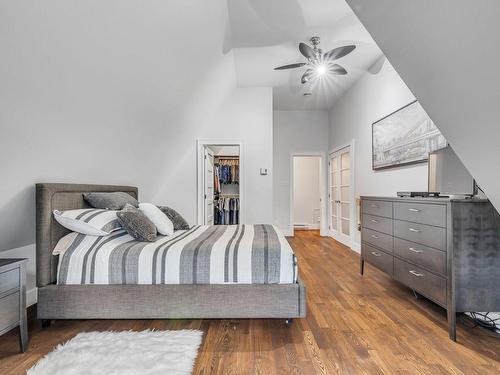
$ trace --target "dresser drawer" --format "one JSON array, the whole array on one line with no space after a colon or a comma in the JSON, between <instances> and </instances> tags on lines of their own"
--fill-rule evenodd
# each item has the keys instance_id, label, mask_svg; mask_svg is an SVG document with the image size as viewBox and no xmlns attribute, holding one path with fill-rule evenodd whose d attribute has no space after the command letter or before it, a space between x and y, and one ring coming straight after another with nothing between
<instances>
[{"instance_id":1,"label":"dresser drawer","mask_svg":"<svg viewBox=\"0 0 500 375\"><path fill-rule=\"evenodd\" d=\"M365 243L361 247L361 253L364 260L374 266L391 276L393 276L393 256L375 248Z\"/></svg>"},{"instance_id":2,"label":"dresser drawer","mask_svg":"<svg viewBox=\"0 0 500 375\"><path fill-rule=\"evenodd\" d=\"M362 238L362 242L366 242L370 244L380 248L385 251L389 253L393 253L393 236L389 235L366 228L363 228L361 236Z\"/></svg>"},{"instance_id":3,"label":"dresser drawer","mask_svg":"<svg viewBox=\"0 0 500 375\"><path fill-rule=\"evenodd\" d=\"M19 322L20 318L19 312L20 310L20 295L18 291L14 293L0 299L0 331Z\"/></svg>"},{"instance_id":4,"label":"dresser drawer","mask_svg":"<svg viewBox=\"0 0 500 375\"><path fill-rule=\"evenodd\" d=\"M441 250L446 251L446 228L431 226L404 221L394 220L394 236Z\"/></svg>"},{"instance_id":5,"label":"dresser drawer","mask_svg":"<svg viewBox=\"0 0 500 375\"><path fill-rule=\"evenodd\" d=\"M403 258L403 259L434 272L444 275L446 275L446 252L435 249L398 238L394 238L394 255Z\"/></svg>"},{"instance_id":6,"label":"dresser drawer","mask_svg":"<svg viewBox=\"0 0 500 375\"><path fill-rule=\"evenodd\" d=\"M11 270L0 273L0 294L13 289L19 288L20 277L19 276L19 268L16 268Z\"/></svg>"},{"instance_id":7,"label":"dresser drawer","mask_svg":"<svg viewBox=\"0 0 500 375\"><path fill-rule=\"evenodd\" d=\"M362 221L362 227L367 228L377 231L391 235L393 234L393 220L389 218L382 217L365 214L363 214Z\"/></svg>"},{"instance_id":8,"label":"dresser drawer","mask_svg":"<svg viewBox=\"0 0 500 375\"><path fill-rule=\"evenodd\" d=\"M411 203L394 202L394 218L407 221L436 226L446 227L446 206L444 205L433 204Z\"/></svg>"},{"instance_id":9,"label":"dresser drawer","mask_svg":"<svg viewBox=\"0 0 500 375\"><path fill-rule=\"evenodd\" d=\"M404 261L394 258L394 278L414 290L420 293L426 297L444 306L446 305L446 278L438 276Z\"/></svg>"},{"instance_id":10,"label":"dresser drawer","mask_svg":"<svg viewBox=\"0 0 500 375\"><path fill-rule=\"evenodd\" d=\"M382 201L370 200L366 200L362 199L362 213L390 218L394 217L393 216L393 209L392 202Z\"/></svg>"}]
</instances>

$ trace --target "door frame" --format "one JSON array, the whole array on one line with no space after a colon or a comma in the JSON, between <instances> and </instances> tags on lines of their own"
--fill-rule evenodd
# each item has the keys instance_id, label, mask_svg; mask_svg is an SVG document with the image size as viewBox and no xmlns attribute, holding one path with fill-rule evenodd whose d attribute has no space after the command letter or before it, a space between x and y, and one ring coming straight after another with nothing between
<instances>
[{"instance_id":1,"label":"door frame","mask_svg":"<svg viewBox=\"0 0 500 375\"><path fill-rule=\"evenodd\" d=\"M327 156L325 152L303 151L305 152L292 152L290 155L290 189L289 212L289 230L287 234L289 236L294 236L294 227L293 223L294 215L294 157L320 157L320 179L319 183L320 189L320 235L325 236L329 235L328 231L327 202L326 195L328 187L327 186L328 182L327 179L328 167Z\"/></svg>"},{"instance_id":2,"label":"door frame","mask_svg":"<svg viewBox=\"0 0 500 375\"><path fill-rule=\"evenodd\" d=\"M240 223L245 223L246 215L245 202L246 204L246 187L245 162L245 151L244 142L240 139L199 139L196 141L197 145L197 180L196 182L197 186L196 190L197 212L197 225L203 225L204 219L204 150L206 146L214 145L225 146L239 146L239 197L240 201L239 214Z\"/></svg>"},{"instance_id":3,"label":"door frame","mask_svg":"<svg viewBox=\"0 0 500 375\"><path fill-rule=\"evenodd\" d=\"M329 163L331 154L338 152L346 148L349 148L350 156L350 195L351 200L350 213L350 226L349 235L350 243L344 244L353 250L359 252L360 245L356 243L356 238L355 234L357 230L357 223L358 219L357 217L356 194L355 160L355 140L353 139L348 143L332 148L328 153L328 161ZM329 203L327 208L328 214L328 224L333 212ZM328 235L333 238L333 231L328 227ZM330 187L329 175L326 184L328 190ZM329 174L329 168L327 172Z\"/></svg>"}]
</instances>

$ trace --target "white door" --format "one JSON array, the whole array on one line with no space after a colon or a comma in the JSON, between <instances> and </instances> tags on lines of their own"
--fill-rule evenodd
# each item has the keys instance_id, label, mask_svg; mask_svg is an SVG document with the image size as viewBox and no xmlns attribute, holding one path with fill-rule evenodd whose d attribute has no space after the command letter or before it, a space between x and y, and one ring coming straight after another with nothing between
<instances>
[{"instance_id":1,"label":"white door","mask_svg":"<svg viewBox=\"0 0 500 375\"><path fill-rule=\"evenodd\" d=\"M330 214L329 223L329 230L330 234L333 238L346 245L351 247L351 219L350 215L351 209L351 188L350 184L351 178L350 148L348 147L330 154L329 165L329 210Z\"/></svg>"},{"instance_id":2,"label":"white door","mask_svg":"<svg viewBox=\"0 0 500 375\"><path fill-rule=\"evenodd\" d=\"M204 225L214 225L214 155L212 151L207 147L205 147L204 152Z\"/></svg>"}]
</instances>

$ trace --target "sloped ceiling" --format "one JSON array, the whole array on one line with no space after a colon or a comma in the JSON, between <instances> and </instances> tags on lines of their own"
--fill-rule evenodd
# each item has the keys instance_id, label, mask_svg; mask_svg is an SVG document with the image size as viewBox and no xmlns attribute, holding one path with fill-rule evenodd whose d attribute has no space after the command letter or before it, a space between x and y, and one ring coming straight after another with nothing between
<instances>
[{"instance_id":1,"label":"sloped ceiling","mask_svg":"<svg viewBox=\"0 0 500 375\"><path fill-rule=\"evenodd\" d=\"M443 0L346 0L449 142L495 206L500 210L500 170L497 165L500 160L500 52L500 24L498 18L500 11L500 1Z\"/></svg>"},{"instance_id":2,"label":"sloped ceiling","mask_svg":"<svg viewBox=\"0 0 500 375\"><path fill-rule=\"evenodd\" d=\"M337 98L347 89L382 56L381 52L347 4L342 0L228 0L231 37L226 40L225 49L233 48L238 82L239 87L260 86L268 86L273 87L274 108L282 110L307 109L329 109ZM308 42L313 35L321 36L320 48L326 51L342 45L354 44L358 47L354 52L338 61L350 72L347 76L331 76L321 82L317 81L314 86L300 84L300 78L306 68L283 71L273 71L274 67L305 60L298 51L298 42ZM304 97L303 92L313 92L312 96Z\"/></svg>"}]
</instances>

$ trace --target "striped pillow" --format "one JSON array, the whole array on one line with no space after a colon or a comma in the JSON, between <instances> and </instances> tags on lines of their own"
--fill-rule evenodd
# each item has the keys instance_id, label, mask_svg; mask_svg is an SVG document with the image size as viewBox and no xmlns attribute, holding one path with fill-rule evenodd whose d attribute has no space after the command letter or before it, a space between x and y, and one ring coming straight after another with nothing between
<instances>
[{"instance_id":1,"label":"striped pillow","mask_svg":"<svg viewBox=\"0 0 500 375\"><path fill-rule=\"evenodd\" d=\"M121 227L116 214L118 211L101 209L78 209L74 210L62 211L54 210L53 212L55 220L64 227L72 231L84 234L98 236L105 236L116 230L120 229Z\"/></svg>"}]
</instances>

